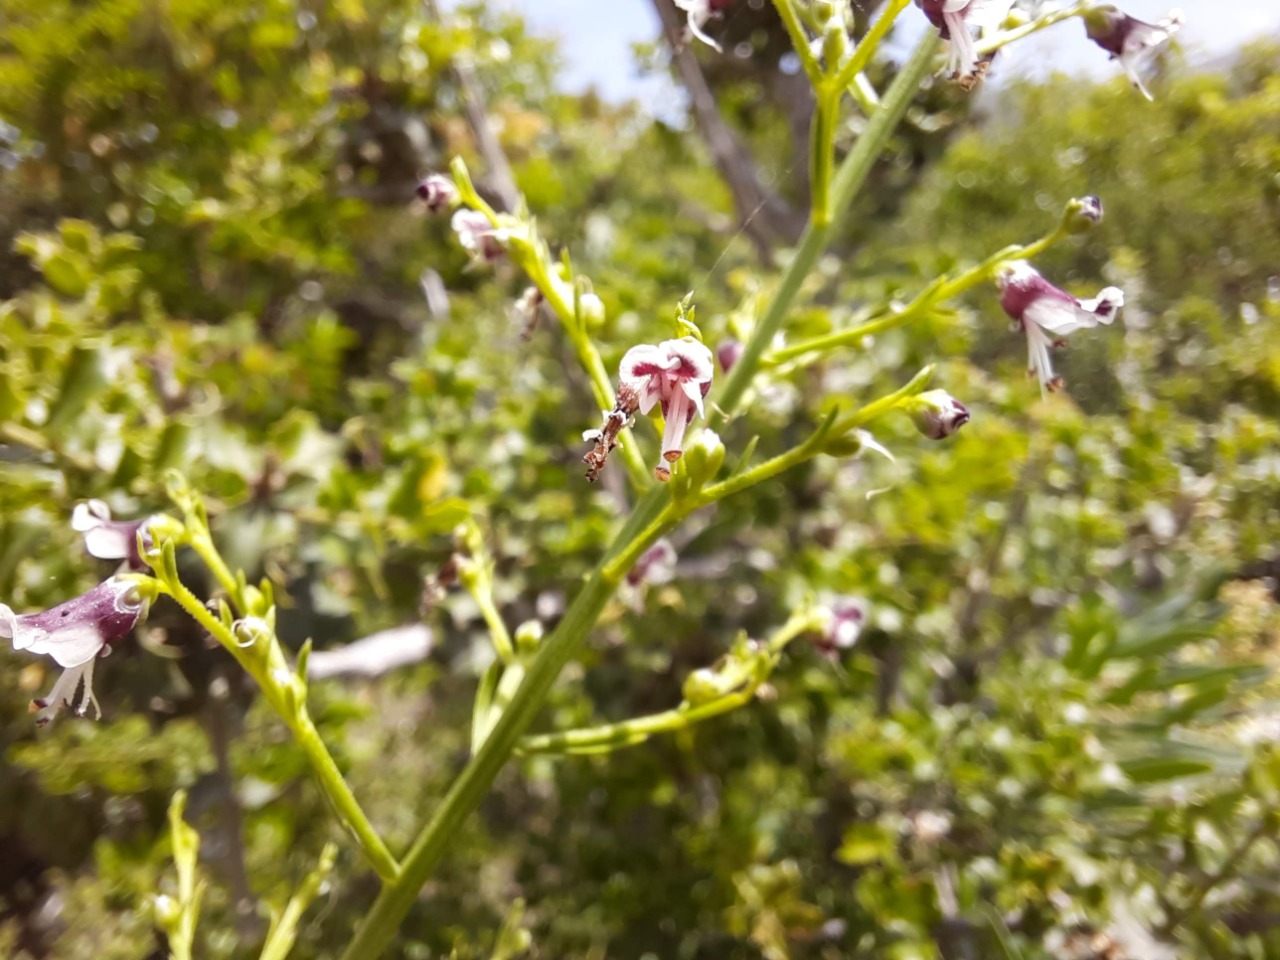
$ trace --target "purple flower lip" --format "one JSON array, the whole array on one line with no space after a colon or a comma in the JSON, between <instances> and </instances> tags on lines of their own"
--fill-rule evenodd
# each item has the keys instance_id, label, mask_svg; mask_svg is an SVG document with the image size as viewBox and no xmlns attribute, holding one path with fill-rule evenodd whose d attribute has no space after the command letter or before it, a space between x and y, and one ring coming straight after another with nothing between
<instances>
[{"instance_id":1,"label":"purple flower lip","mask_svg":"<svg viewBox=\"0 0 1280 960\"><path fill-rule=\"evenodd\" d=\"M83 594L42 612L17 616L7 605L0 604L0 637L11 640L15 649L51 657L64 671L49 694L33 701L32 708L39 713L37 722L43 726L65 707L74 709L83 717L91 706L98 717L102 714L92 687L95 659L108 655L113 644L128 636L146 614L148 605L134 579L116 575Z\"/></svg>"},{"instance_id":2,"label":"purple flower lip","mask_svg":"<svg viewBox=\"0 0 1280 960\"><path fill-rule=\"evenodd\" d=\"M826 627L815 641L815 646L829 657L836 657L840 652L853 648L856 644L866 620L868 611L865 601L858 597L840 596L827 605L829 616Z\"/></svg>"},{"instance_id":3,"label":"purple flower lip","mask_svg":"<svg viewBox=\"0 0 1280 960\"><path fill-rule=\"evenodd\" d=\"M1029 371L1039 379L1043 393L1058 390L1064 383L1053 371L1050 349L1065 343L1065 337L1080 329L1113 322L1124 302L1124 292L1115 287L1106 287L1093 299L1081 300L1053 285L1025 261L1013 261L1002 267L997 278L1002 308L1028 339Z\"/></svg>"}]
</instances>

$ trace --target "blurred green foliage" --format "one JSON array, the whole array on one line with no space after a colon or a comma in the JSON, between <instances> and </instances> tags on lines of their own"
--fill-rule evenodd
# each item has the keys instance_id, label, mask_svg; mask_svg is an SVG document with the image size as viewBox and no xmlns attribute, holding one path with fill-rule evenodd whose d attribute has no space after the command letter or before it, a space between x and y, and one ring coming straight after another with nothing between
<instances>
[{"instance_id":1,"label":"blurred green foliage","mask_svg":"<svg viewBox=\"0 0 1280 960\"><path fill-rule=\"evenodd\" d=\"M1070 393L1042 403L991 291L807 368L780 370L726 434L731 459L756 434L764 451L800 438L828 393L869 396L925 362L943 360L942 381L975 415L955 441L926 446L904 418L879 432L898 462L822 460L719 506L681 532L677 580L635 589L609 610L588 653L557 688L546 729L624 718L676 704L684 675L723 654L740 628L761 637L809 594L865 596L872 614L859 646L836 663L796 643L762 702L678 736L600 758L529 758L505 774L404 927L399 956L684 958L1262 957L1280 954L1275 837L1280 777L1274 576L1280 525L1280 86L1276 48L1245 50L1229 72L1176 75L1149 105L1119 81L1095 87L1063 79L1003 90L940 158L916 164L912 193L877 208L813 279L790 336L818 335L893 297L909 298L937 273L1047 232L1067 198L1094 192L1108 208L1104 226L1037 264L1081 295L1113 282L1128 294L1121 324L1075 337L1063 365ZM690 132L553 88L557 54L513 19L472 7L441 25L403 0L141 4L7 1L0 50L0 242L0 414L0 598L18 610L50 605L98 576L66 523L75 502L100 495L122 515L165 508L161 472L178 465L209 498L226 556L283 588L282 637L323 648L422 617L438 632L431 661L376 680L313 684L314 716L374 821L401 850L466 756L470 697L491 653L474 603L424 587L452 554L458 520L477 516L496 561L498 602L508 623L554 619L605 543L622 489L582 482L579 435L599 418L560 332L545 322L526 342L511 307L523 284L508 268L471 272L444 227L408 204L416 177L458 151L480 170L449 59L465 54L476 67L517 178L546 235L568 245L608 308L597 337L611 366L631 343L672 335L674 302L692 288L709 342L739 331L770 279L724 229L729 198ZM300 929L296 957L335 957L377 886L330 820L298 750L236 672L175 610L158 607L140 637L101 668L102 724L66 719L38 737L24 710L49 681L44 663L0 651L0 952L7 956L132 960L164 954L149 899L170 882L165 810L183 787L210 883L197 935L197 957L247 956L332 838L339 866ZM422 296L437 276L450 293L447 310Z\"/></svg>"}]
</instances>

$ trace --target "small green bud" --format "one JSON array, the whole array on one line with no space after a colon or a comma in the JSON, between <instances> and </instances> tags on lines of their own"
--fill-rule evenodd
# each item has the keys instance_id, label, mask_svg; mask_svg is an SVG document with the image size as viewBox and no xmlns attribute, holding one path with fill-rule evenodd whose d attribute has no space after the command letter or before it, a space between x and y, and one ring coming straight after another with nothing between
<instances>
[{"instance_id":1,"label":"small green bud","mask_svg":"<svg viewBox=\"0 0 1280 960\"><path fill-rule=\"evenodd\" d=\"M177 926L181 919L182 913L180 906L173 898L167 895L161 894L153 898L152 905L157 924L163 929L171 930Z\"/></svg>"},{"instance_id":2,"label":"small green bud","mask_svg":"<svg viewBox=\"0 0 1280 960\"><path fill-rule=\"evenodd\" d=\"M696 440L684 453L685 469L689 475L691 486L695 489L699 489L714 478L723 464L726 453L724 445L716 432L706 428L699 434Z\"/></svg>"},{"instance_id":3,"label":"small green bud","mask_svg":"<svg viewBox=\"0 0 1280 960\"><path fill-rule=\"evenodd\" d=\"M862 432L855 430L827 441L823 448L823 452L834 457L841 458L859 455L864 447Z\"/></svg>"},{"instance_id":4,"label":"small green bud","mask_svg":"<svg viewBox=\"0 0 1280 960\"><path fill-rule=\"evenodd\" d=\"M593 292L583 292L578 299L578 308L580 316L584 324L591 327L598 327L604 322L605 316L604 304L599 296Z\"/></svg>"},{"instance_id":5,"label":"small green bud","mask_svg":"<svg viewBox=\"0 0 1280 960\"><path fill-rule=\"evenodd\" d=\"M264 620L258 617L250 616L237 621L232 625L232 632L239 646L246 648L250 648L261 642L266 642L272 636L273 632L269 624Z\"/></svg>"},{"instance_id":6,"label":"small green bud","mask_svg":"<svg viewBox=\"0 0 1280 960\"><path fill-rule=\"evenodd\" d=\"M717 700L725 694L724 686L721 678L716 671L710 668L701 668L688 675L682 687L682 691L685 701L694 706L698 706Z\"/></svg>"},{"instance_id":7,"label":"small green bud","mask_svg":"<svg viewBox=\"0 0 1280 960\"><path fill-rule=\"evenodd\" d=\"M520 624L515 631L514 639L517 649L522 653L531 653L535 651L543 639L545 631L542 623L537 620L529 620Z\"/></svg>"}]
</instances>

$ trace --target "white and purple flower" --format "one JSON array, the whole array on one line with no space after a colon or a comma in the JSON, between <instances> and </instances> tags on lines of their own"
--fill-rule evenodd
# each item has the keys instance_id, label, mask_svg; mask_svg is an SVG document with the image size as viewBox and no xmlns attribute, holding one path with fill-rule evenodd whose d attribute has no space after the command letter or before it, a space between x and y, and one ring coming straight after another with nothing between
<instances>
[{"instance_id":1,"label":"white and purple flower","mask_svg":"<svg viewBox=\"0 0 1280 960\"><path fill-rule=\"evenodd\" d=\"M149 605L136 581L118 576L107 580L80 596L40 613L17 615L6 605L0 603L0 638L11 640L15 649L51 657L64 670L49 694L32 702L32 709L38 712L37 724L46 724L65 707L73 709L83 717L92 706L96 720L102 714L92 686L95 660L109 653L112 645L129 635L146 614Z\"/></svg>"},{"instance_id":2,"label":"white and purple flower","mask_svg":"<svg viewBox=\"0 0 1280 960\"><path fill-rule=\"evenodd\" d=\"M714 370L714 361L710 350L694 338L687 337L677 340L669 340L656 345L644 344L631 348L623 358L620 367L619 402L625 397L634 398L635 410L646 415L659 403L665 422L660 461L654 471L658 479L664 481L670 478L669 464L678 461L683 454L683 440L685 432L696 416L703 415L703 399L709 391Z\"/></svg>"},{"instance_id":3,"label":"white and purple flower","mask_svg":"<svg viewBox=\"0 0 1280 960\"><path fill-rule=\"evenodd\" d=\"M1112 4L1090 9L1084 17L1087 36L1119 62L1133 84L1149 101L1153 98L1142 81L1141 71L1158 50L1167 44L1184 22L1183 13L1177 9L1171 10L1167 16L1153 25L1125 14Z\"/></svg>"},{"instance_id":4,"label":"white and purple flower","mask_svg":"<svg viewBox=\"0 0 1280 960\"><path fill-rule=\"evenodd\" d=\"M495 226L483 212L467 209L459 209L454 214L451 221L451 226L463 247L468 251L474 264L490 264L503 258L506 252L506 244L510 235L507 229Z\"/></svg>"},{"instance_id":5,"label":"white and purple flower","mask_svg":"<svg viewBox=\"0 0 1280 960\"><path fill-rule=\"evenodd\" d=\"M148 526L150 518L134 521L115 521L107 504L100 500L94 499L77 505L73 511L71 523L73 530L84 534L86 548L90 555L100 559L125 561L132 570L144 570L147 566L139 554L139 535L145 544L150 544L152 537Z\"/></svg>"},{"instance_id":6,"label":"white and purple flower","mask_svg":"<svg viewBox=\"0 0 1280 960\"><path fill-rule=\"evenodd\" d=\"M621 360L616 404L613 410L604 412L604 422L601 428L584 432L583 439L596 445L583 459L589 466L587 478L597 480L609 454L617 445L618 433L630 424L636 412L647 414L660 403L665 423L660 460L655 469L656 478L664 482L671 478L670 465L683 456L683 437L694 417L703 414L703 399L709 391L714 370L714 358L707 347L691 336L676 340L668 340L656 345L642 344L631 348Z\"/></svg>"},{"instance_id":7,"label":"white and purple flower","mask_svg":"<svg viewBox=\"0 0 1280 960\"><path fill-rule=\"evenodd\" d=\"M867 618L868 611L865 601L860 598L848 596L839 596L826 606L827 620L825 627L815 642L815 646L829 657L835 657L856 645Z\"/></svg>"},{"instance_id":8,"label":"white and purple flower","mask_svg":"<svg viewBox=\"0 0 1280 960\"><path fill-rule=\"evenodd\" d=\"M1063 338L1080 329L1113 322L1124 301L1123 291L1115 287L1106 287L1093 299L1081 300L1054 286L1025 261L1014 261L1004 265L997 278L1002 308L1027 337L1029 356L1029 370L1037 376L1044 392L1061 388L1063 381L1053 372L1050 348L1063 345Z\"/></svg>"},{"instance_id":9,"label":"white and purple flower","mask_svg":"<svg viewBox=\"0 0 1280 960\"><path fill-rule=\"evenodd\" d=\"M939 31L941 37L949 43L949 55L948 71L952 78L970 85L978 76L980 59L972 31L998 27L1010 12L1015 0L916 0L927 18Z\"/></svg>"}]
</instances>

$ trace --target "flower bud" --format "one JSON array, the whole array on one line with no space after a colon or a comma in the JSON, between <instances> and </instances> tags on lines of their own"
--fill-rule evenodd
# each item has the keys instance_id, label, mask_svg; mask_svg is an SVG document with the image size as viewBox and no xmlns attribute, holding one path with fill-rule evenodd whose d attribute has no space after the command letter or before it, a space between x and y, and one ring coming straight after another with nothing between
<instances>
[{"instance_id":1,"label":"flower bud","mask_svg":"<svg viewBox=\"0 0 1280 960\"><path fill-rule=\"evenodd\" d=\"M600 297L592 291L580 294L578 301L578 307L582 320L593 327L603 323L605 316L604 305Z\"/></svg>"},{"instance_id":2,"label":"flower bud","mask_svg":"<svg viewBox=\"0 0 1280 960\"><path fill-rule=\"evenodd\" d=\"M626 582L632 586L638 586L643 583L658 585L670 582L675 576L677 560L677 554L672 544L667 539L661 539L643 553L626 575Z\"/></svg>"},{"instance_id":3,"label":"flower bud","mask_svg":"<svg viewBox=\"0 0 1280 960\"><path fill-rule=\"evenodd\" d=\"M723 372L727 374L743 355L745 347L741 342L735 339L729 339L720 343L716 350L716 357Z\"/></svg>"},{"instance_id":4,"label":"flower bud","mask_svg":"<svg viewBox=\"0 0 1280 960\"><path fill-rule=\"evenodd\" d=\"M829 656L836 656L841 651L848 650L856 644L867 616L867 608L865 602L859 598L845 596L835 599L826 609L828 614L826 624L821 635L814 645Z\"/></svg>"},{"instance_id":5,"label":"flower bud","mask_svg":"<svg viewBox=\"0 0 1280 960\"><path fill-rule=\"evenodd\" d=\"M698 706L717 700L725 694L724 684L715 670L711 668L700 668L691 673L684 682L682 689L682 693L686 701L693 706Z\"/></svg>"},{"instance_id":6,"label":"flower bud","mask_svg":"<svg viewBox=\"0 0 1280 960\"><path fill-rule=\"evenodd\" d=\"M706 429L701 432L695 442L685 452L685 472L689 477L691 489L698 490L713 479L723 464L726 454L724 445L716 432Z\"/></svg>"},{"instance_id":7,"label":"flower bud","mask_svg":"<svg viewBox=\"0 0 1280 960\"><path fill-rule=\"evenodd\" d=\"M1065 207L1062 220L1063 227L1068 234L1077 235L1087 233L1102 221L1104 213L1101 199L1091 194L1081 197L1070 200Z\"/></svg>"},{"instance_id":8,"label":"flower bud","mask_svg":"<svg viewBox=\"0 0 1280 960\"><path fill-rule=\"evenodd\" d=\"M169 930L176 926L180 921L182 912L180 907L176 901L168 895L161 894L154 897L152 903L154 912L158 925L164 929Z\"/></svg>"},{"instance_id":9,"label":"flower bud","mask_svg":"<svg viewBox=\"0 0 1280 960\"><path fill-rule=\"evenodd\" d=\"M529 620L520 624L515 631L514 638L517 649L523 653L533 653L544 638L544 628L541 622L537 620Z\"/></svg>"},{"instance_id":10,"label":"flower bud","mask_svg":"<svg viewBox=\"0 0 1280 960\"><path fill-rule=\"evenodd\" d=\"M435 214L455 208L459 201L459 192L453 181L449 178L440 174L430 174L418 183L415 193L422 200L431 213Z\"/></svg>"},{"instance_id":11,"label":"flower bud","mask_svg":"<svg viewBox=\"0 0 1280 960\"><path fill-rule=\"evenodd\" d=\"M232 631L239 646L246 648L252 647L260 641L269 639L272 635L273 631L269 623L261 618L254 616L249 616L234 622Z\"/></svg>"},{"instance_id":12,"label":"flower bud","mask_svg":"<svg viewBox=\"0 0 1280 960\"><path fill-rule=\"evenodd\" d=\"M939 440L952 436L970 419L970 414L966 407L944 390L934 389L923 393L915 397L906 407L920 433L930 439Z\"/></svg>"}]
</instances>

